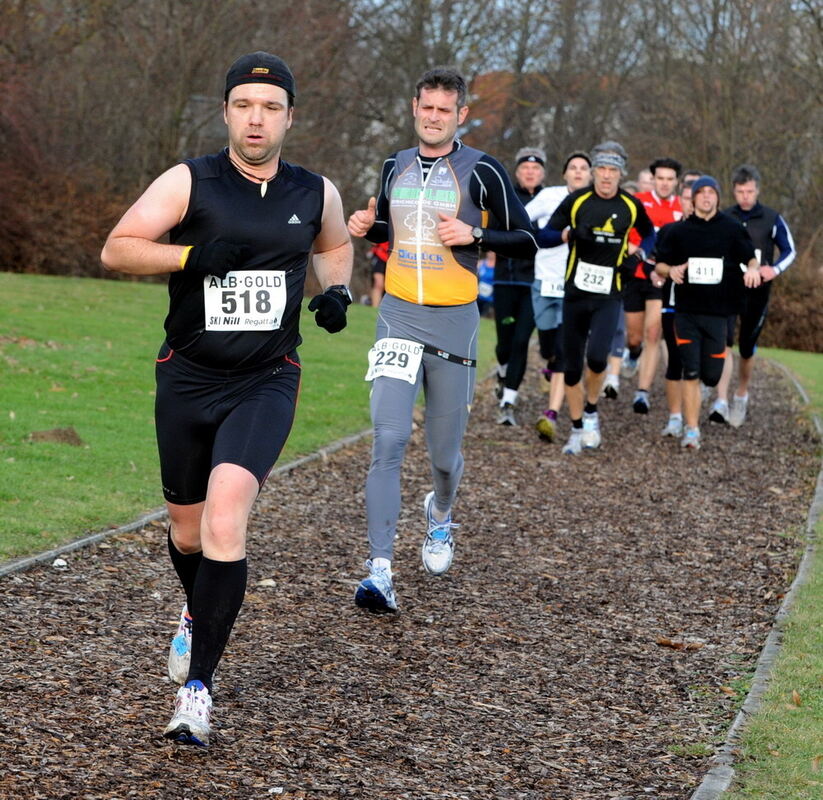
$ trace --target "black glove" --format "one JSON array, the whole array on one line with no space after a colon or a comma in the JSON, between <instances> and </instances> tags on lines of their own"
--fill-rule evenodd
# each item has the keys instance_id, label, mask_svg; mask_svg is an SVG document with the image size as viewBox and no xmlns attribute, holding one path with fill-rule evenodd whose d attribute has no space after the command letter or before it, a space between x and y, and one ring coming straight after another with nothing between
<instances>
[{"instance_id":1,"label":"black glove","mask_svg":"<svg viewBox=\"0 0 823 800\"><path fill-rule=\"evenodd\" d=\"M191 274L206 275L212 275L218 278L225 278L228 273L242 265L248 258L250 254L250 248L245 245L241 245L229 242L219 241L203 245L197 245L192 248L184 265L184 271Z\"/></svg>"},{"instance_id":2,"label":"black glove","mask_svg":"<svg viewBox=\"0 0 823 800\"><path fill-rule=\"evenodd\" d=\"M590 225L579 225L576 227L571 227L569 230L569 244L573 241L593 241L594 239L593 227Z\"/></svg>"},{"instance_id":3,"label":"black glove","mask_svg":"<svg viewBox=\"0 0 823 800\"><path fill-rule=\"evenodd\" d=\"M645 269L642 270L642 273L638 274L638 267L644 264L641 251L638 251L633 254L626 257L619 267L619 271L623 278L627 280L631 278L642 278L649 279Z\"/></svg>"},{"instance_id":4,"label":"black glove","mask_svg":"<svg viewBox=\"0 0 823 800\"><path fill-rule=\"evenodd\" d=\"M347 323L346 315L347 307L349 303L348 298L336 289L328 288L323 294L319 294L312 298L308 306L308 311L316 311L315 320L317 325L324 328L330 333L336 333L345 328Z\"/></svg>"}]
</instances>

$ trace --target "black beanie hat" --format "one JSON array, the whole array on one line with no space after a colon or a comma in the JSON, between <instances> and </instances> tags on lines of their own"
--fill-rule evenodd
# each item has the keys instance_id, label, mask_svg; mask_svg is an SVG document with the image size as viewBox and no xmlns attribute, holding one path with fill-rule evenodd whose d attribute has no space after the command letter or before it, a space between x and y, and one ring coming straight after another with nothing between
<instances>
[{"instance_id":1,"label":"black beanie hat","mask_svg":"<svg viewBox=\"0 0 823 800\"><path fill-rule=\"evenodd\" d=\"M240 56L227 71L224 100L227 101L231 89L239 85L249 83L268 83L282 87L293 101L296 93L294 76L286 63L280 58L272 54L262 51Z\"/></svg>"},{"instance_id":2,"label":"black beanie hat","mask_svg":"<svg viewBox=\"0 0 823 800\"><path fill-rule=\"evenodd\" d=\"M591 167L591 159L588 153L582 151L573 151L567 155L564 161L561 174L565 174L570 161L576 158L581 158L586 161L589 167Z\"/></svg>"}]
</instances>

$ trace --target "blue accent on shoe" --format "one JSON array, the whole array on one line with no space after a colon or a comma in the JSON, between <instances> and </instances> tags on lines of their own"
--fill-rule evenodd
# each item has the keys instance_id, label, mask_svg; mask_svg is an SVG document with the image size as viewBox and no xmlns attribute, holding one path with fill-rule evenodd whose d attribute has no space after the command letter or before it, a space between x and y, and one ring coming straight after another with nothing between
<instances>
[{"instance_id":1,"label":"blue accent on shoe","mask_svg":"<svg viewBox=\"0 0 823 800\"><path fill-rule=\"evenodd\" d=\"M197 691L201 691L206 690L206 686L199 680L195 679L189 681L185 684L186 688L193 688Z\"/></svg>"},{"instance_id":2,"label":"blue accent on shoe","mask_svg":"<svg viewBox=\"0 0 823 800\"><path fill-rule=\"evenodd\" d=\"M393 613L398 610L391 579L383 570L375 570L360 582L355 593L355 604L359 607L375 613Z\"/></svg>"},{"instance_id":3,"label":"blue accent on shoe","mask_svg":"<svg viewBox=\"0 0 823 800\"><path fill-rule=\"evenodd\" d=\"M185 729L178 732L172 739L178 743L192 745L207 749L208 745L202 741L185 728Z\"/></svg>"}]
</instances>

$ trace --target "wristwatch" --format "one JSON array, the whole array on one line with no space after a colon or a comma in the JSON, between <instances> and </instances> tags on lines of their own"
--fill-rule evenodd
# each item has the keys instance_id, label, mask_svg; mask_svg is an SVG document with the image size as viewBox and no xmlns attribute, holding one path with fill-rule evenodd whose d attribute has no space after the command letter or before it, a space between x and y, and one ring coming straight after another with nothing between
<instances>
[{"instance_id":1,"label":"wristwatch","mask_svg":"<svg viewBox=\"0 0 823 800\"><path fill-rule=\"evenodd\" d=\"M473 236L475 245L479 245L481 243L483 236L483 231L482 227L474 226L471 230L471 235Z\"/></svg>"},{"instance_id":2,"label":"wristwatch","mask_svg":"<svg viewBox=\"0 0 823 800\"><path fill-rule=\"evenodd\" d=\"M352 303L353 299L349 287L344 285L333 285L326 288L325 293L331 292L335 292L343 297L346 307Z\"/></svg>"}]
</instances>

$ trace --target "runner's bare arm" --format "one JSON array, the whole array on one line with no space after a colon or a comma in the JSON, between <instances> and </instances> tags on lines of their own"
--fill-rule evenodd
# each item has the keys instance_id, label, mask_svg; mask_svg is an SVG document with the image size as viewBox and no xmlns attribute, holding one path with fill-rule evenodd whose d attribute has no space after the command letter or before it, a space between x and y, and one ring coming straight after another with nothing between
<instances>
[{"instance_id":1,"label":"runner's bare arm","mask_svg":"<svg viewBox=\"0 0 823 800\"><path fill-rule=\"evenodd\" d=\"M672 279L674 283L682 284L684 279L684 275L688 264L674 265L670 265L664 262L657 261L655 265L654 272L661 277L664 278L668 277Z\"/></svg>"},{"instance_id":2,"label":"runner's bare arm","mask_svg":"<svg viewBox=\"0 0 823 800\"><path fill-rule=\"evenodd\" d=\"M757 258L753 258L748 262L746 271L744 274L744 285L748 288L755 288L759 287L763 280L761 273L761 268Z\"/></svg>"},{"instance_id":3,"label":"runner's bare arm","mask_svg":"<svg viewBox=\"0 0 823 800\"><path fill-rule=\"evenodd\" d=\"M320 232L314 242L313 264L315 272L323 288L335 285L346 285L350 284L353 261L353 249L343 214L342 202L338 190L328 179L324 178L324 207Z\"/></svg>"},{"instance_id":4,"label":"runner's bare arm","mask_svg":"<svg viewBox=\"0 0 823 800\"><path fill-rule=\"evenodd\" d=\"M126 212L109 235L101 254L101 259L106 269L130 274L151 275L174 272L181 269L180 260L187 248L181 245L163 244L157 241L182 220L187 210L191 188L191 174L186 164L178 164L159 176Z\"/></svg>"}]
</instances>

